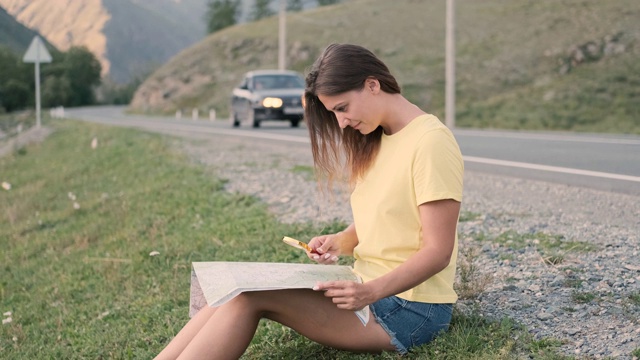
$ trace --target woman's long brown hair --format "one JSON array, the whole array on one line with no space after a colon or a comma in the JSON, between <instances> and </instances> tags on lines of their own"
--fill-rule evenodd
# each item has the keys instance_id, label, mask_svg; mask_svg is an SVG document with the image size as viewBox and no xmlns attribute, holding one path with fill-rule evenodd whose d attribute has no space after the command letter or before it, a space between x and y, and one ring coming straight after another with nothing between
<instances>
[{"instance_id":1,"label":"woman's long brown hair","mask_svg":"<svg viewBox=\"0 0 640 360\"><path fill-rule=\"evenodd\" d=\"M333 112L328 111L319 99L318 95L334 96L354 90L362 91L366 78L376 78L380 83L382 91L394 94L401 92L399 85L389 71L386 65L371 52L361 46L348 44L330 44L313 65L306 78L306 87L304 96L305 110L304 114L309 131L314 162L318 178L327 180L329 185L346 170L348 174L349 183L353 185L362 177L374 160L380 146L383 129L379 127L369 134L364 135L350 127L341 129Z\"/></svg>"}]
</instances>

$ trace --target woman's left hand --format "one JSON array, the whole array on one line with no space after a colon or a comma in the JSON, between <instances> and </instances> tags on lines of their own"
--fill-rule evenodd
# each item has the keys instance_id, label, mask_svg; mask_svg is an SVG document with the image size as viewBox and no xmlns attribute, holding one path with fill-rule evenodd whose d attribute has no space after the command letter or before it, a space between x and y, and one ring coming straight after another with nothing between
<instances>
[{"instance_id":1,"label":"woman's left hand","mask_svg":"<svg viewBox=\"0 0 640 360\"><path fill-rule=\"evenodd\" d=\"M377 300L369 287L364 284L351 281L332 281L319 283L312 289L318 291L324 291L324 296L332 298L333 303L337 305L338 308L342 309L355 311L361 309Z\"/></svg>"}]
</instances>

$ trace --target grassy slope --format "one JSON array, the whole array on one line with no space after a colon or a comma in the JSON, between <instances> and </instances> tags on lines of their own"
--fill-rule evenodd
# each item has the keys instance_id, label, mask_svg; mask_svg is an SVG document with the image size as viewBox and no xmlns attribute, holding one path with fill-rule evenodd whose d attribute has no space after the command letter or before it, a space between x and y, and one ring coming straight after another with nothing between
<instances>
[{"instance_id":1,"label":"grassy slope","mask_svg":"<svg viewBox=\"0 0 640 360\"><path fill-rule=\"evenodd\" d=\"M566 129L640 133L640 93L637 89L640 82L640 5L634 0L607 2L595 0L542 1L514 0L467 1L457 2L457 38L458 122L459 126ZM290 14L287 19L290 68L301 71L308 67L323 47L332 42L358 43L372 49L387 62L403 86L405 94L413 101L443 118L445 8L443 1L387 0L354 0L343 4ZM234 27L216 33L181 53L160 69L140 88L132 106L133 111L172 112L177 108L216 108L220 114L226 114L229 93L243 72L256 68L273 68L277 66L277 17L258 22ZM625 52L594 63L583 64L565 76L559 75L559 62L571 48L621 32L620 42L626 46ZM157 99L165 98L152 107L142 99L155 90Z\"/></svg>"},{"instance_id":2,"label":"grassy slope","mask_svg":"<svg viewBox=\"0 0 640 360\"><path fill-rule=\"evenodd\" d=\"M244 195L227 193L222 190L223 182L207 171L190 164L188 160L174 151L174 140L125 128L109 128L94 124L66 121L58 123L56 132L41 144L28 147L0 160L0 180L12 183L11 191L0 188L0 259L2 275L0 279L0 312L12 311L12 322L0 326L0 355L13 359L148 359L158 352L187 320L190 262L211 260L301 262L306 261L302 253L278 241L284 234L304 239L324 231L333 232L345 224L325 224L322 229L306 224L287 225L276 222L262 203ZM407 358L460 359L510 359L526 353L535 358L559 359L552 351L558 342L534 341L510 321L491 322L476 316L456 315L451 332ZM357 355L323 348L274 323L263 321L245 359L372 359L366 355ZM92 151L90 144L93 137L98 137L98 148ZM148 256L153 250L161 252L157 257ZM81 207L74 210L72 196ZM395 355L384 355L384 359L394 359Z\"/></svg>"},{"instance_id":3,"label":"grassy slope","mask_svg":"<svg viewBox=\"0 0 640 360\"><path fill-rule=\"evenodd\" d=\"M187 164L184 158L170 152L170 141L163 141L157 136L134 132L130 129L111 129L67 122L44 143L0 160L2 179L12 184L11 191L2 190L0 204L0 245L3 276L0 285L1 312L13 311L13 324L0 327L0 351L7 351L19 358L39 358L43 351L55 358L121 358L132 350L135 358L146 358L179 329L187 315L189 271L191 261L215 259L269 261L275 257L283 261L301 261L299 254L279 245L282 234L307 237L311 229L306 224L289 226L276 223L261 204L249 197L223 193L222 182ZM89 145L95 135L99 140L99 149L92 151ZM80 209L74 210L69 192L76 196ZM162 253L157 258L148 255L153 249ZM264 240L273 240L257 248L253 246Z\"/></svg>"},{"instance_id":4,"label":"grassy slope","mask_svg":"<svg viewBox=\"0 0 640 360\"><path fill-rule=\"evenodd\" d=\"M468 22L472 30L460 40L459 77L460 105L458 109L461 124L479 127L496 127L542 129L566 129L590 131L640 132L640 23L636 22L640 14L640 6L632 1L609 2L585 1L566 1L561 3L549 1L531 2L502 1L492 5L475 3L476 11L460 15L459 24ZM598 62L580 65L567 75L559 75L559 60L566 56L570 48L591 41L601 41L605 36L621 33L621 41L627 48L624 54L604 58ZM478 21L493 14L504 21L483 22ZM494 55L484 57L480 48ZM520 15L510 19L516 13Z\"/></svg>"}]
</instances>

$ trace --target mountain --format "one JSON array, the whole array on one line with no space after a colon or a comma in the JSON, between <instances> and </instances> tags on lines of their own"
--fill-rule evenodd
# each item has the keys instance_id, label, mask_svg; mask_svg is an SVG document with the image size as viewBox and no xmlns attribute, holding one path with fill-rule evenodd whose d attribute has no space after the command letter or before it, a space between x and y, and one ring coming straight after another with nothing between
<instances>
[{"instance_id":1,"label":"mountain","mask_svg":"<svg viewBox=\"0 0 640 360\"><path fill-rule=\"evenodd\" d=\"M183 49L204 38L206 33L203 15L205 11L205 0L103 0L106 10L111 16L111 20L106 25L103 32L107 39L107 58L112 61L112 67L110 73L116 81L121 81L159 66Z\"/></svg>"},{"instance_id":2,"label":"mountain","mask_svg":"<svg viewBox=\"0 0 640 360\"><path fill-rule=\"evenodd\" d=\"M22 56L26 51L32 40L38 33L24 26L18 22L0 6L0 45L4 45L8 47L18 55Z\"/></svg>"},{"instance_id":3,"label":"mountain","mask_svg":"<svg viewBox=\"0 0 640 360\"><path fill-rule=\"evenodd\" d=\"M59 49L65 51L71 46L84 44L99 60L103 69L103 76L108 76L117 82L126 82L133 78L156 68L185 48L203 39L206 34L206 22L204 18L209 0L4 0L0 0L0 6L26 27L39 31ZM239 22L246 22L255 0L241 0ZM304 8L317 7L317 0L304 0L302 4ZM272 0L271 7L273 11L278 11L278 0Z\"/></svg>"},{"instance_id":4,"label":"mountain","mask_svg":"<svg viewBox=\"0 0 640 360\"><path fill-rule=\"evenodd\" d=\"M631 132L640 133L640 3L634 0L603 1L596 0L464 0L456 2L457 126ZM389 65L409 100L444 119L444 82L445 2L440 0L354 0L345 3L287 14L287 61L290 69L304 71L328 44L334 42L358 43L371 49ZM277 67L278 49L278 20L275 16L257 22L238 25L213 34L179 53L147 79L136 92L129 109L135 112L173 113L178 109L188 110L197 106L202 112L214 108L220 116L227 116L230 92L245 71Z\"/></svg>"},{"instance_id":5,"label":"mountain","mask_svg":"<svg viewBox=\"0 0 640 360\"><path fill-rule=\"evenodd\" d=\"M0 6L25 26L40 32L59 49L64 51L75 45L84 45L97 56L103 67L103 75L108 75L117 82L124 82L141 73L162 64L181 50L203 38L206 32L203 17L206 7L206 0L17 0L0 0Z\"/></svg>"}]
</instances>

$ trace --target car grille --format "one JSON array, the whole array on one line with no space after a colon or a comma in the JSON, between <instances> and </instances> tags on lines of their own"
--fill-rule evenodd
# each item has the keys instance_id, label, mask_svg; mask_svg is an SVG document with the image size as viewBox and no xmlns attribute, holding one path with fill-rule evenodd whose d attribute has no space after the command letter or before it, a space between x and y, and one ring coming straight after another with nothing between
<instances>
[{"instance_id":1,"label":"car grille","mask_svg":"<svg viewBox=\"0 0 640 360\"><path fill-rule=\"evenodd\" d=\"M288 96L284 97L281 97L283 101L283 106L292 107L300 107L302 106L301 101L301 97L299 96Z\"/></svg>"}]
</instances>

